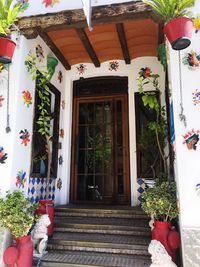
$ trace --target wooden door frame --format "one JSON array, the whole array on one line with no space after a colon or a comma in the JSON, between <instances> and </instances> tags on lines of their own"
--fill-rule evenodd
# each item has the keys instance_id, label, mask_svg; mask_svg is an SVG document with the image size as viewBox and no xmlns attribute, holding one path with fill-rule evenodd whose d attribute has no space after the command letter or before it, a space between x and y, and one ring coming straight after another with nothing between
<instances>
[{"instance_id":1,"label":"wooden door frame","mask_svg":"<svg viewBox=\"0 0 200 267\"><path fill-rule=\"evenodd\" d=\"M113 93L109 95L87 96L79 96L81 97L75 96L73 97L72 120L72 133L71 154L70 187L70 203L87 203L87 201L78 201L77 198L77 180L75 176L75 152L76 146L75 141L76 143L77 129L77 124L79 112L79 103L83 102L92 102L100 100L113 99L119 97L123 97L124 101L122 116L123 124L125 128L123 140L124 140L124 142L123 146L125 146L125 154L123 158L124 164L124 174L126 171L126 177L124 180L124 196L126 196L126 205L130 205L131 196L130 183L130 167L129 144L129 127L128 98L128 92L124 92L120 93ZM117 187L117 183L114 184L115 188L113 188L116 193ZM95 203L95 200L94 202L91 203ZM123 203L118 203L121 204Z\"/></svg>"}]
</instances>

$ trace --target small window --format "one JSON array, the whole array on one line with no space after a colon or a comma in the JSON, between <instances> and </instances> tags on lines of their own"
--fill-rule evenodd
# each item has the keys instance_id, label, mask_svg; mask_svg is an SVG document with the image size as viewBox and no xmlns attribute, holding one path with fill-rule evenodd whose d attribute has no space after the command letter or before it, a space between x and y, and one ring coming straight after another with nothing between
<instances>
[{"instance_id":1,"label":"small window","mask_svg":"<svg viewBox=\"0 0 200 267\"><path fill-rule=\"evenodd\" d=\"M39 114L38 106L40 103L40 99L38 95L37 84L37 80L36 83L35 104L34 117L33 128L32 149L32 153L31 176L34 177L46 177L47 173L47 162L44 137L38 132L38 124L35 122L38 120ZM56 178L57 174L58 156L59 129L60 102L60 92L51 84L49 84L50 93L49 97L50 101L50 107L48 107L48 112L49 110L52 118L51 123L51 133L52 137L51 144L52 157L51 172L51 177Z\"/></svg>"},{"instance_id":2,"label":"small window","mask_svg":"<svg viewBox=\"0 0 200 267\"><path fill-rule=\"evenodd\" d=\"M136 133L137 155L137 178L153 178L159 176L163 169L162 162L156 140L156 136L154 132L151 131L148 127L149 122L156 120L156 112L151 110L147 107L144 106L142 99L142 95L139 93L135 93L135 102L136 124Z\"/></svg>"}]
</instances>

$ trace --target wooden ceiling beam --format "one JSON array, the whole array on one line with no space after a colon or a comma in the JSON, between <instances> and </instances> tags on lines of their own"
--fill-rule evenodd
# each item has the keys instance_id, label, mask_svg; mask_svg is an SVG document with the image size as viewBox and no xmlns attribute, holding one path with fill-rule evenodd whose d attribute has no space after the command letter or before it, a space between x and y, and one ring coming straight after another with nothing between
<instances>
[{"instance_id":1,"label":"wooden ceiling beam","mask_svg":"<svg viewBox=\"0 0 200 267\"><path fill-rule=\"evenodd\" d=\"M116 28L118 35L118 36L120 43L124 58L124 59L126 63L126 64L130 64L131 62L130 56L127 43L126 37L124 29L123 23L118 23L116 24Z\"/></svg>"},{"instance_id":2,"label":"wooden ceiling beam","mask_svg":"<svg viewBox=\"0 0 200 267\"><path fill-rule=\"evenodd\" d=\"M81 29L76 29L78 35L80 39L88 54L92 61L95 66L96 67L100 67L100 62L92 46L88 37L83 28Z\"/></svg>"},{"instance_id":3,"label":"wooden ceiling beam","mask_svg":"<svg viewBox=\"0 0 200 267\"><path fill-rule=\"evenodd\" d=\"M43 31L48 31L61 29L68 28L82 28L87 27L87 24L84 13L82 9L78 9L76 10L68 10L56 13L52 13L20 18L17 23L18 27L22 33L28 38L30 38L28 34L30 29L34 30L35 28L39 27L43 29ZM93 7L92 18L92 23L94 26L96 25L108 23L121 23L125 20L135 19L152 18L152 12L151 8L140 0L134 1L117 4L114 4L102 6L97 6Z\"/></svg>"},{"instance_id":4,"label":"wooden ceiling beam","mask_svg":"<svg viewBox=\"0 0 200 267\"><path fill-rule=\"evenodd\" d=\"M70 70L71 68L71 66L61 52L51 39L46 32L45 32L40 29L38 29L38 33L39 35L44 41L47 45L52 51L54 54L62 64L66 70Z\"/></svg>"}]
</instances>

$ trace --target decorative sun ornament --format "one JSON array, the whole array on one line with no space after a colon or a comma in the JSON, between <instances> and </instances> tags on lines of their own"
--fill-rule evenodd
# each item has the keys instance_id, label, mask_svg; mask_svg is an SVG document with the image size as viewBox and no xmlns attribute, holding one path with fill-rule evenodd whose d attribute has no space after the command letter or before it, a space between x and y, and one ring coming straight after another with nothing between
<instances>
[{"instance_id":1,"label":"decorative sun ornament","mask_svg":"<svg viewBox=\"0 0 200 267\"><path fill-rule=\"evenodd\" d=\"M195 29L196 34L199 30L200 32L200 14L197 14L196 18L193 19L193 25Z\"/></svg>"},{"instance_id":2,"label":"decorative sun ornament","mask_svg":"<svg viewBox=\"0 0 200 267\"><path fill-rule=\"evenodd\" d=\"M187 144L186 145L189 151L190 150L196 150L198 142L199 142L199 136L200 130L195 131L193 128L191 131L189 131L184 135L183 136L184 139L183 144Z\"/></svg>"},{"instance_id":3,"label":"decorative sun ornament","mask_svg":"<svg viewBox=\"0 0 200 267\"><path fill-rule=\"evenodd\" d=\"M113 71L117 71L119 68L119 62L117 61L113 61L109 62L109 70L111 71L115 70Z\"/></svg>"},{"instance_id":4,"label":"decorative sun ornament","mask_svg":"<svg viewBox=\"0 0 200 267\"><path fill-rule=\"evenodd\" d=\"M43 0L43 2L41 3L45 4L45 7L50 7L48 6L52 7L57 3L59 3L59 0Z\"/></svg>"}]
</instances>

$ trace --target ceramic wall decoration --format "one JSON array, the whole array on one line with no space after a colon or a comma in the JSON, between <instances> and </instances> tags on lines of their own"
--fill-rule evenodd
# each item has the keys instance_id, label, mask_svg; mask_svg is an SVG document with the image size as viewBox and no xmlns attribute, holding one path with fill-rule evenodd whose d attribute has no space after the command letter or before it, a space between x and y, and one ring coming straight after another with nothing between
<instances>
[{"instance_id":1,"label":"ceramic wall decoration","mask_svg":"<svg viewBox=\"0 0 200 267\"><path fill-rule=\"evenodd\" d=\"M45 4L45 7L52 7L57 3L59 3L59 0L43 0L43 2L41 3Z\"/></svg>"},{"instance_id":2,"label":"ceramic wall decoration","mask_svg":"<svg viewBox=\"0 0 200 267\"><path fill-rule=\"evenodd\" d=\"M197 145L199 141L199 136L200 130L196 131L193 129L190 131L189 131L185 134L183 136L184 139L183 144L187 144L186 145L189 151L190 150L195 150L197 149Z\"/></svg>"},{"instance_id":3,"label":"ceramic wall decoration","mask_svg":"<svg viewBox=\"0 0 200 267\"><path fill-rule=\"evenodd\" d=\"M26 10L29 6L29 2L28 4L29 0L17 0L17 2L22 3L21 10L22 11Z\"/></svg>"},{"instance_id":4,"label":"ceramic wall decoration","mask_svg":"<svg viewBox=\"0 0 200 267\"><path fill-rule=\"evenodd\" d=\"M60 191L62 188L62 182L61 178L58 178L57 183L57 189Z\"/></svg>"},{"instance_id":5,"label":"ceramic wall decoration","mask_svg":"<svg viewBox=\"0 0 200 267\"><path fill-rule=\"evenodd\" d=\"M193 25L195 29L195 31L197 34L199 30L200 32L200 14L197 14L195 18L193 20Z\"/></svg>"},{"instance_id":6,"label":"ceramic wall decoration","mask_svg":"<svg viewBox=\"0 0 200 267\"><path fill-rule=\"evenodd\" d=\"M152 72L150 68L148 67L144 67L146 68L141 68L139 72L139 77L141 77L145 79L146 78L151 77Z\"/></svg>"},{"instance_id":7,"label":"ceramic wall decoration","mask_svg":"<svg viewBox=\"0 0 200 267\"><path fill-rule=\"evenodd\" d=\"M1 96L0 94L0 107L3 107L3 102L5 99L2 94Z\"/></svg>"},{"instance_id":8,"label":"ceramic wall decoration","mask_svg":"<svg viewBox=\"0 0 200 267\"><path fill-rule=\"evenodd\" d=\"M193 99L193 104L196 106L200 106L200 90L196 89L196 91L192 93Z\"/></svg>"},{"instance_id":9,"label":"ceramic wall decoration","mask_svg":"<svg viewBox=\"0 0 200 267\"><path fill-rule=\"evenodd\" d=\"M83 75L86 71L87 70L86 65L82 64L78 64L80 65L77 67L77 72L79 75Z\"/></svg>"},{"instance_id":10,"label":"ceramic wall decoration","mask_svg":"<svg viewBox=\"0 0 200 267\"><path fill-rule=\"evenodd\" d=\"M190 53L186 53L184 57L183 58L183 64L187 66L188 66L189 69L192 70L198 69L200 66L200 54L196 53L198 52L192 51Z\"/></svg>"},{"instance_id":11,"label":"ceramic wall decoration","mask_svg":"<svg viewBox=\"0 0 200 267\"><path fill-rule=\"evenodd\" d=\"M63 162L63 158L60 154L58 161L59 161L59 165L62 165Z\"/></svg>"},{"instance_id":12,"label":"ceramic wall decoration","mask_svg":"<svg viewBox=\"0 0 200 267\"><path fill-rule=\"evenodd\" d=\"M62 138L64 138L64 129L60 129L60 134L58 135Z\"/></svg>"},{"instance_id":13,"label":"ceramic wall decoration","mask_svg":"<svg viewBox=\"0 0 200 267\"><path fill-rule=\"evenodd\" d=\"M8 154L6 152L5 154L4 148L0 146L0 164L4 164L6 159L8 158Z\"/></svg>"},{"instance_id":14,"label":"ceramic wall decoration","mask_svg":"<svg viewBox=\"0 0 200 267\"><path fill-rule=\"evenodd\" d=\"M44 52L42 46L38 44L36 47L36 56L38 60L40 63L43 62L44 58Z\"/></svg>"},{"instance_id":15,"label":"ceramic wall decoration","mask_svg":"<svg viewBox=\"0 0 200 267\"><path fill-rule=\"evenodd\" d=\"M58 74L58 79L60 83L62 83L63 77L62 71L59 71Z\"/></svg>"},{"instance_id":16,"label":"ceramic wall decoration","mask_svg":"<svg viewBox=\"0 0 200 267\"><path fill-rule=\"evenodd\" d=\"M25 183L27 179L26 178L26 171L25 173L22 169L21 171L18 171L16 178L16 187L20 188L24 188Z\"/></svg>"},{"instance_id":17,"label":"ceramic wall decoration","mask_svg":"<svg viewBox=\"0 0 200 267\"><path fill-rule=\"evenodd\" d=\"M20 135L21 143L22 145L27 146L30 141L30 134L27 129L23 129L25 130L21 130L19 133Z\"/></svg>"},{"instance_id":18,"label":"ceramic wall decoration","mask_svg":"<svg viewBox=\"0 0 200 267\"><path fill-rule=\"evenodd\" d=\"M117 61L113 61L109 62L109 70L112 71L117 71L119 68L119 62Z\"/></svg>"},{"instance_id":19,"label":"ceramic wall decoration","mask_svg":"<svg viewBox=\"0 0 200 267\"><path fill-rule=\"evenodd\" d=\"M4 64L2 63L0 63L0 74L4 69Z\"/></svg>"},{"instance_id":20,"label":"ceramic wall decoration","mask_svg":"<svg viewBox=\"0 0 200 267\"><path fill-rule=\"evenodd\" d=\"M27 90L22 92L22 96L24 103L25 106L29 107L32 103L32 98L31 93Z\"/></svg>"}]
</instances>

